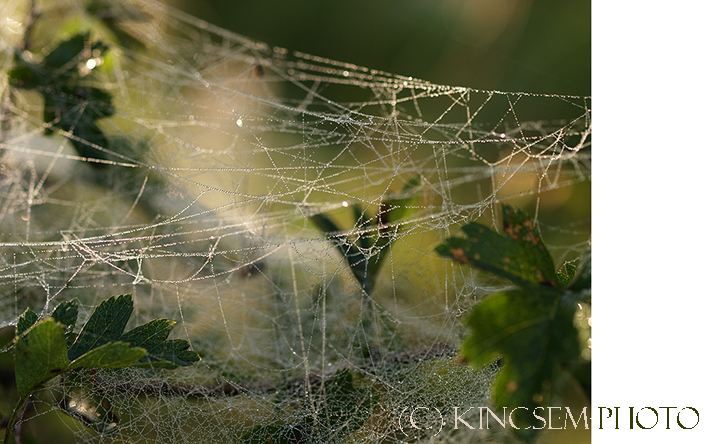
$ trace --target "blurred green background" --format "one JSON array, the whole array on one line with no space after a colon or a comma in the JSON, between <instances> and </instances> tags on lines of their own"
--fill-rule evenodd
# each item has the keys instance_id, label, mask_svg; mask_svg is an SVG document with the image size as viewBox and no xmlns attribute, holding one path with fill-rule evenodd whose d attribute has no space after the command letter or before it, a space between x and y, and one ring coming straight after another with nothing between
<instances>
[{"instance_id":1,"label":"blurred green background","mask_svg":"<svg viewBox=\"0 0 709 444\"><path fill-rule=\"evenodd\" d=\"M440 84L471 87L475 89L574 95L591 95L591 0L368 0L348 1L314 0L235 2L231 0L171 0L173 5L209 22L268 44L403 75L416 77Z\"/></svg>"}]
</instances>

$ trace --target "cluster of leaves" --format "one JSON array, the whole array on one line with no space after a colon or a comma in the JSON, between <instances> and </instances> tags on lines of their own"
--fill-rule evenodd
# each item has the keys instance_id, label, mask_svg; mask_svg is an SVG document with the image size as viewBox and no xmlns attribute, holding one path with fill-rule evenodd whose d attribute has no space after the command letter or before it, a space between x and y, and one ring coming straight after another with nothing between
<instances>
[{"instance_id":1,"label":"cluster of leaves","mask_svg":"<svg viewBox=\"0 0 709 444\"><path fill-rule=\"evenodd\" d=\"M29 308L18 319L14 343L16 384L21 397L8 425L5 442L8 442L15 423L29 397L47 381L59 375L69 375L72 371L85 368L109 368L136 367L173 369L182 366L190 366L201 359L196 352L189 350L190 344L184 339L166 340L176 322L165 319L156 319L124 333L125 328L133 311L133 303L131 294L111 297L99 304L79 333L74 333L78 312L78 299L60 303L48 318L42 319Z\"/></svg>"},{"instance_id":2,"label":"cluster of leaves","mask_svg":"<svg viewBox=\"0 0 709 444\"><path fill-rule=\"evenodd\" d=\"M14 55L14 67L8 73L9 85L15 88L34 90L40 93L44 100L43 118L48 132L61 130L70 141L80 156L93 160L90 164L95 167L104 167L109 158L105 149L108 145L108 139L97 124L97 120L112 116L115 112L111 94L96 85L87 64L90 59L101 60L95 56L103 54L107 50L107 46L101 42L92 42L88 33L75 35L60 43L39 62L27 52L16 49Z\"/></svg>"},{"instance_id":3,"label":"cluster of leaves","mask_svg":"<svg viewBox=\"0 0 709 444\"><path fill-rule=\"evenodd\" d=\"M315 395L313 401L315 405L319 406L317 412L310 412L297 422L293 423L258 426L240 438L244 444L266 443L279 444L291 444L307 442L339 442L362 427L369 419L379 399L379 394L372 386L357 387L354 382L353 372L349 369L342 369L323 381L321 395Z\"/></svg>"},{"instance_id":4,"label":"cluster of leaves","mask_svg":"<svg viewBox=\"0 0 709 444\"><path fill-rule=\"evenodd\" d=\"M350 205L358 231L356 238L351 238L329 217L323 214L317 214L310 217L311 221L318 227L341 253L350 269L365 293L370 296L376 281L376 278L396 236L396 223L407 218L413 210L413 205L418 198L418 194L414 191L420 184L420 178L417 176L407 181L401 192L401 197L393 198L383 201L374 217L370 217L364 212L359 204Z\"/></svg>"},{"instance_id":5,"label":"cluster of leaves","mask_svg":"<svg viewBox=\"0 0 709 444\"><path fill-rule=\"evenodd\" d=\"M502 356L503 365L493 388L493 399L497 407L519 408L515 414L516 434L530 442L541 428L533 414L535 408L548 405L551 397L559 391L564 380L574 378L584 390L590 401L590 361L581 356L582 346L573 320L580 302L591 303L591 261L589 253L582 259L578 268L567 262L557 274L551 257L531 219L521 211L508 205L502 205L504 236L485 226L474 222L461 227L467 238L451 237L435 248L439 254L507 279L517 288L488 296L475 306L466 320L468 331L461 348L462 357L473 365L485 365Z\"/></svg>"}]
</instances>

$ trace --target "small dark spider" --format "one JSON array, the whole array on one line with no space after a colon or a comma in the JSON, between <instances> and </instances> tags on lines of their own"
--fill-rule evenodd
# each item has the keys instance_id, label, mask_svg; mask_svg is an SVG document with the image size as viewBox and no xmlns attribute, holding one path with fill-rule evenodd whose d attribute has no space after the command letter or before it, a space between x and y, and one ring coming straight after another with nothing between
<instances>
[{"instance_id":1,"label":"small dark spider","mask_svg":"<svg viewBox=\"0 0 709 444\"><path fill-rule=\"evenodd\" d=\"M254 75L257 78L261 78L264 74L264 70L263 66L259 63L256 63L253 69Z\"/></svg>"}]
</instances>

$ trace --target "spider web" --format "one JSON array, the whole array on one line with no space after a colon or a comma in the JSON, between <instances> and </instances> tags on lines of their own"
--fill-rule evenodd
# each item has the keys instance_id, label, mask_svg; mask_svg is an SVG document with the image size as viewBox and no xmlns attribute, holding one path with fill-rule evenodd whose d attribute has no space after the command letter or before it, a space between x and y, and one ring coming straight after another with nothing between
<instances>
[{"instance_id":1,"label":"spider web","mask_svg":"<svg viewBox=\"0 0 709 444\"><path fill-rule=\"evenodd\" d=\"M175 336L187 338L203 360L196 366L163 373L132 369L79 376L74 385L57 381L34 401L37 416L62 408L93 427L82 426L69 416L61 416L80 441L209 442L260 439L274 433L315 442L403 440L497 440L502 431L454 429L402 431L397 422L404 407L437 406L450 421L453 407L487 406L488 386L496 368L476 369L456 365L455 355L463 330L460 322L477 300L504 284L438 257L432 248L470 220L494 223L499 202L506 201L531 209L557 262L574 259L590 240L589 216L567 207L575 201L589 202L591 121L589 97L512 93L446 86L266 45L218 28L152 1L102 2L98 11L69 0L46 4L32 31L32 50L22 56L39 60L74 32L89 30L108 45L106 51L85 52L71 62L81 66L87 82L109 91L115 111L96 121L107 142L102 145L73 134L83 115L102 106L98 101L70 94L66 113L77 124L68 128L42 118L44 104L39 93L10 87L3 79L0 197L0 326L11 326L27 306L48 313L61 301L80 297L83 317L110 295L132 293L136 302L136 324L161 316L180 321ZM351 247L376 238L391 199L411 201L409 216L387 224L388 243L360 248L363 262L377 257L383 263L365 290L337 245L337 239ZM22 30L7 29L2 40L4 54L21 45ZM341 229L334 237L318 229L312 217L325 215ZM26 12L18 1L5 6L20 22ZM356 405L367 410L366 419L341 413ZM3 72L12 67L13 57L2 56Z\"/></svg>"}]
</instances>

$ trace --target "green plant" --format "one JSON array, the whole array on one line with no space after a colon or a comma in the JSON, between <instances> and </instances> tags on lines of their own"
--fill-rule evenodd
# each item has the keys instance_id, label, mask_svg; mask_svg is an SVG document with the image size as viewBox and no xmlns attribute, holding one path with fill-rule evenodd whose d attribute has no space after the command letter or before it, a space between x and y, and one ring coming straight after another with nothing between
<instances>
[{"instance_id":1,"label":"green plant","mask_svg":"<svg viewBox=\"0 0 709 444\"><path fill-rule=\"evenodd\" d=\"M97 120L112 116L115 112L111 94L99 87L92 71L108 47L100 41L92 42L89 33L75 35L61 42L41 60L16 47L14 54L14 68L8 72L8 82L13 88L34 90L40 93L44 100L43 117L46 133L59 131L71 142L79 155L87 159L94 168L101 168L107 166L110 160L106 150L108 139L97 124Z\"/></svg>"},{"instance_id":2,"label":"green plant","mask_svg":"<svg viewBox=\"0 0 709 444\"><path fill-rule=\"evenodd\" d=\"M397 223L405 219L412 213L414 204L418 198L416 190L420 184L420 176L415 176L404 185L399 197L385 200L379 207L378 212L372 217L368 216L357 203L351 206L357 232L355 239L350 237L330 218L323 214L317 214L310 216L310 220L324 233L333 245L337 247L367 297L371 296L380 269L396 237Z\"/></svg>"},{"instance_id":3,"label":"green plant","mask_svg":"<svg viewBox=\"0 0 709 444\"><path fill-rule=\"evenodd\" d=\"M394 197L384 200L379 207L377 213L371 217L357 204L350 205L354 219L353 236L348 235L329 217L324 214L310 215L310 219L340 252L360 286L364 297L366 310L362 322L362 329L359 333L357 339L365 358L370 357L377 347L372 341L374 317L372 295L377 277L397 235L399 227L398 223L410 216L414 209L413 205L418 199L417 189L420 185L420 177L416 176L405 183L398 197ZM383 326L388 329L388 322L382 319Z\"/></svg>"},{"instance_id":4,"label":"green plant","mask_svg":"<svg viewBox=\"0 0 709 444\"><path fill-rule=\"evenodd\" d=\"M475 221L461 227L467 238L451 237L435 248L439 254L507 279L514 284L515 288L488 296L475 306L467 319L468 332L461 347L461 353L464 359L474 365L485 365L501 356L503 365L493 388L494 402L498 408L519 408L515 414L516 434L527 441L532 441L541 428L535 420L534 409L548 405L551 397L560 391L566 381L575 380L584 390L590 401L590 360L582 355L583 347L573 320L581 303L591 304L591 253L583 257L578 268L570 263L564 264L559 272L555 271L552 259L531 219L521 211L508 205L502 205L504 236Z\"/></svg>"},{"instance_id":5,"label":"green plant","mask_svg":"<svg viewBox=\"0 0 709 444\"><path fill-rule=\"evenodd\" d=\"M244 444L258 443L291 444L305 442L320 442L326 439L338 442L359 429L368 421L379 399L379 394L373 387L367 386L358 387L354 383L353 373L350 369L346 368L323 380L321 390L312 402L319 405L319 411L304 417L294 424L277 424L265 426L258 426L240 438Z\"/></svg>"},{"instance_id":6,"label":"green plant","mask_svg":"<svg viewBox=\"0 0 709 444\"><path fill-rule=\"evenodd\" d=\"M201 359L196 352L189 350L190 344L184 339L166 340L176 322L165 319L156 319L124 333L125 328L133 310L132 295L113 296L102 302L94 311L78 335L73 332L78 316L78 299L60 303L48 318L42 319L29 308L18 319L14 344L16 382L20 397L8 422L4 442L9 443L16 425L33 393L50 380L59 376L70 378L74 372L80 369L115 369L125 367L163 368L172 369L182 366L190 366Z\"/></svg>"}]
</instances>

